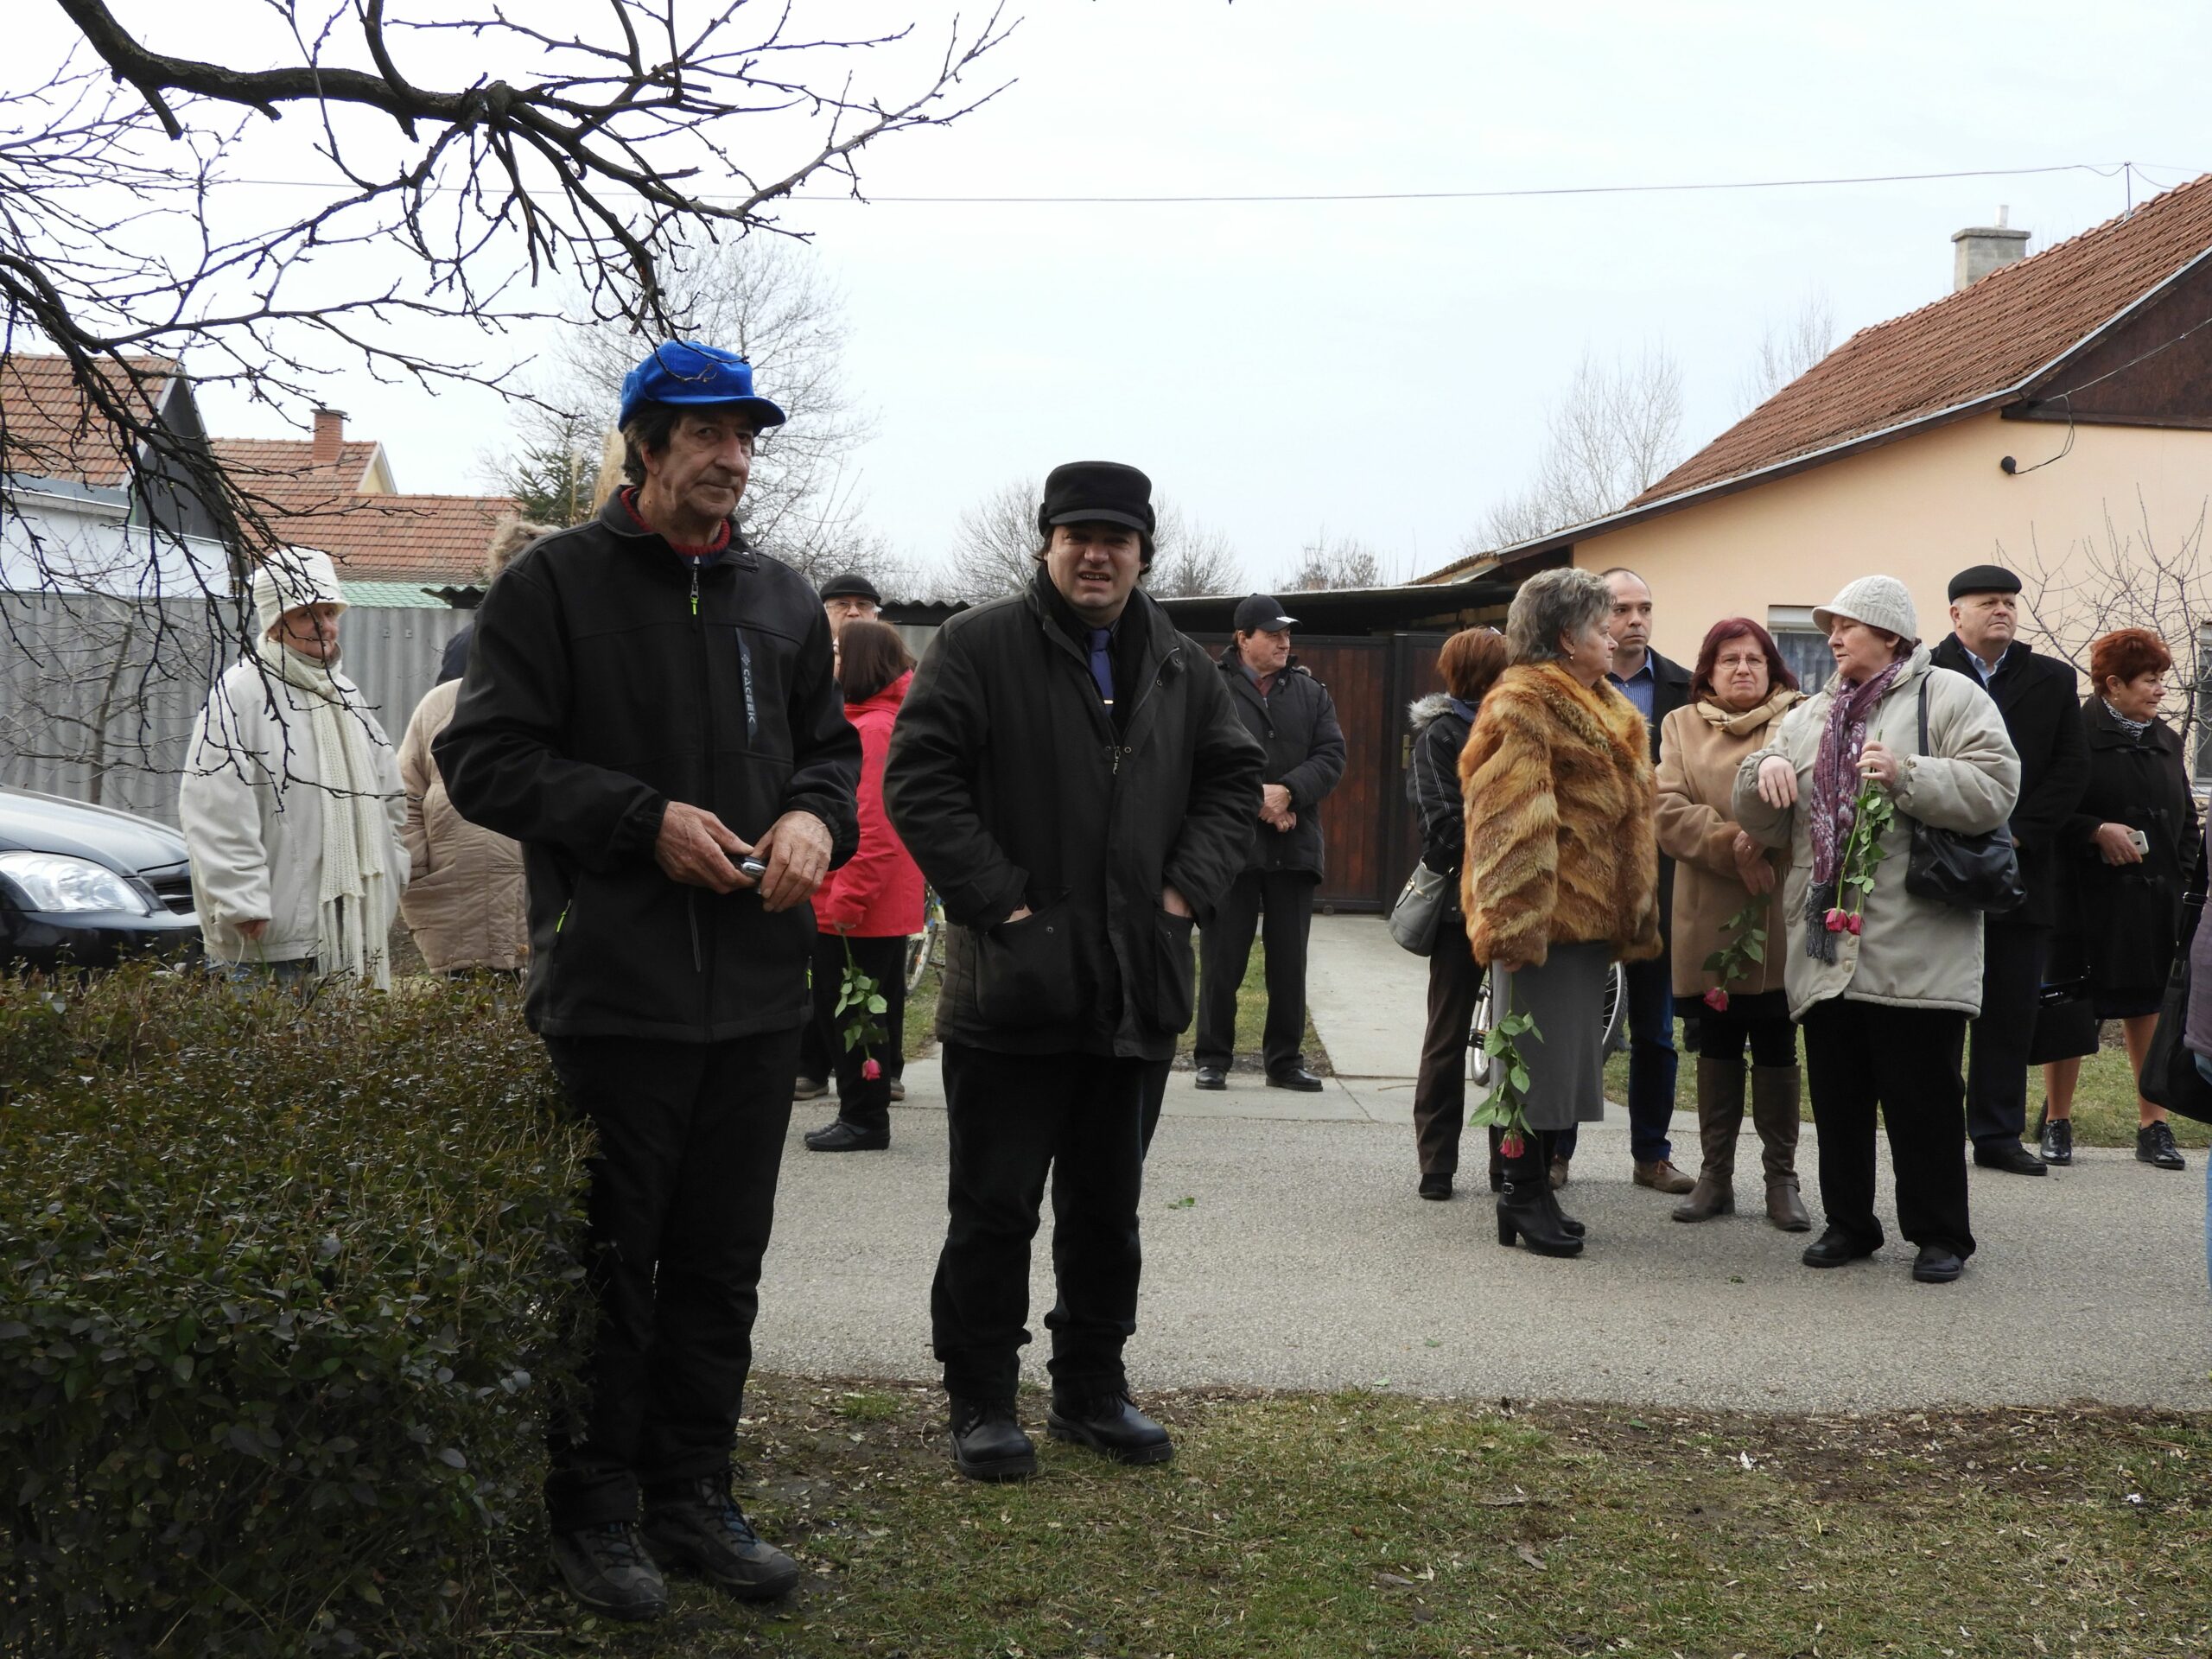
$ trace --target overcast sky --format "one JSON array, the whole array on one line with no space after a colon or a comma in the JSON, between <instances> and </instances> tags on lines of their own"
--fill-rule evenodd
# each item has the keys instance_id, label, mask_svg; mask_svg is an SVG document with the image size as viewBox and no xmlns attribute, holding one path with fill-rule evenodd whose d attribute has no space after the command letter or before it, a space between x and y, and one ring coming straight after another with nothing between
<instances>
[{"instance_id":1,"label":"overcast sky","mask_svg":"<svg viewBox=\"0 0 2212 1659\"><path fill-rule=\"evenodd\" d=\"M1938 298L1949 288L1952 231L1991 220L2000 202L2040 248L2122 211L2127 181L2078 171L1904 184L1513 200L1163 205L798 205L788 216L849 298L849 379L879 429L856 462L868 521L923 563L948 549L962 508L1001 482L1086 456L1137 463L1193 518L1227 532L1255 584L1270 583L1317 533L1358 537L1403 575L1437 566L1533 464L1547 408L1580 356L1665 346L1684 366L1691 448L1742 413L1740 388L1763 330L1822 294L1843 334ZM865 159L864 181L879 196L1273 194L1494 190L2138 162L2164 185L2212 168L2202 115L2212 12L2164 4L1871 3L1817 9L1751 4L1484 6L1271 0L1033 0L992 66L1018 84L952 130L898 137ZM474 462L502 418L492 401L362 383L333 387L357 435L383 439L403 489L480 489ZM220 398L209 411L216 431L271 432L266 416ZM868 3L820 13L913 14L940 31L950 8Z\"/></svg>"}]
</instances>

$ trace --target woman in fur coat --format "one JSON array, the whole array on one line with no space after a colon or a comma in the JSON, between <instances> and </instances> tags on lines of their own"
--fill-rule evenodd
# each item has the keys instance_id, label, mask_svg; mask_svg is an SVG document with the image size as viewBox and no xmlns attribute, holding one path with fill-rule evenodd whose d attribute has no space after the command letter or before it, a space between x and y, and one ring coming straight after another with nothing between
<instances>
[{"instance_id":1,"label":"woman in fur coat","mask_svg":"<svg viewBox=\"0 0 2212 1659\"><path fill-rule=\"evenodd\" d=\"M1493 971L1495 1014L1530 1014L1536 1024L1516 1045L1530 1074L1524 1107L1530 1136L1507 1140L1497 1218L1501 1244L1522 1239L1540 1254L1572 1256L1582 1249L1582 1225L1561 1215L1548 1179L1551 1135L1603 1113L1600 1045L1603 987L1611 960L1645 960L1660 953L1653 773L1647 728L1633 704L1604 679L1611 661L1611 590L1594 573L1567 568L1541 572L1521 586L1509 613L1506 632L1511 664L1486 696L1459 763L1467 823L1461 900L1473 957Z\"/></svg>"}]
</instances>

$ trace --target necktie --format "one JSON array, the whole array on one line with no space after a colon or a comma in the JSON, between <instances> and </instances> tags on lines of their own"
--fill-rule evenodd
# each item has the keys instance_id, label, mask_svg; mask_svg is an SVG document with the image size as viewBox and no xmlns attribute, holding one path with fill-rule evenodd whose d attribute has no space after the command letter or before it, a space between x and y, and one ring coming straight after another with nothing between
<instances>
[{"instance_id":1,"label":"necktie","mask_svg":"<svg viewBox=\"0 0 2212 1659\"><path fill-rule=\"evenodd\" d=\"M1111 632L1108 628L1096 628L1089 631L1089 664L1090 674L1104 703L1110 710L1114 702L1114 681L1110 652Z\"/></svg>"}]
</instances>

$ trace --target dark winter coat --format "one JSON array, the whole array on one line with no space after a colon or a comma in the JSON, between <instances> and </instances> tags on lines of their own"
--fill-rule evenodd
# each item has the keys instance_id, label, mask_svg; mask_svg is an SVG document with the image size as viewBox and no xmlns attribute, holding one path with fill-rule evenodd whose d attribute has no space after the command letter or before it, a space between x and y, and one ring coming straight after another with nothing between
<instances>
[{"instance_id":1,"label":"dark winter coat","mask_svg":"<svg viewBox=\"0 0 2212 1659\"><path fill-rule=\"evenodd\" d=\"M835 863L851 856L857 837L855 798L861 747L836 694L828 622L814 591L790 569L736 541L698 567L634 519L618 494L595 519L540 539L516 557L479 607L469 664L454 717L433 747L452 802L467 819L524 842L531 941L526 1014L533 1028L550 1036L615 1035L711 1042L800 1027L811 1014L808 976L816 927L808 906L769 914L751 889L722 895L669 879L653 855L665 806L674 799L707 809L749 843L788 810L811 812L830 829Z\"/></svg>"},{"instance_id":2,"label":"dark winter coat","mask_svg":"<svg viewBox=\"0 0 2212 1659\"><path fill-rule=\"evenodd\" d=\"M1414 807L1421 840L1421 861L1432 872L1452 878L1450 890L1456 908L1459 875L1465 855L1465 807L1459 780L1459 761L1479 707L1441 692L1423 696L1408 708L1411 747L1406 784L1408 803Z\"/></svg>"},{"instance_id":3,"label":"dark winter coat","mask_svg":"<svg viewBox=\"0 0 2212 1659\"><path fill-rule=\"evenodd\" d=\"M1297 825L1287 833L1258 823L1246 863L1247 869L1295 872L1321 877L1326 857L1319 804L1337 786L1345 767L1345 744L1327 688L1293 659L1274 678L1265 696L1244 670L1233 642L1218 665L1239 716L1266 754L1262 784L1281 784L1288 789Z\"/></svg>"},{"instance_id":4,"label":"dark winter coat","mask_svg":"<svg viewBox=\"0 0 2212 1659\"><path fill-rule=\"evenodd\" d=\"M2193 868L2200 832L2177 735L2164 721L2155 721L2138 739L2120 725L2101 698L2092 696L2082 706L2080 717L2089 752L2088 781L2076 809L2062 822L2057 836L2060 865L2069 887L2067 939L2055 957L2054 980L2069 969L2087 972L2095 1000L2155 1001L2172 963L2185 874ZM2144 830L2151 845L2143 863L2121 866L2107 865L2095 846L2095 830L2107 821Z\"/></svg>"},{"instance_id":5,"label":"dark winter coat","mask_svg":"<svg viewBox=\"0 0 2212 1659\"><path fill-rule=\"evenodd\" d=\"M462 626L448 641L442 650L436 683L441 684L464 677L474 625L473 620Z\"/></svg>"},{"instance_id":6,"label":"dark winter coat","mask_svg":"<svg viewBox=\"0 0 2212 1659\"><path fill-rule=\"evenodd\" d=\"M2061 827L2079 804L2088 778L2089 756L2079 707L2077 677L2073 668L2056 658L2035 655L2024 642L2011 645L1994 679L1986 688L1998 707L2021 762L2023 785L2010 824L2018 850L2025 900L2005 919L2030 925L2053 926L2058 919L2056 850ZM1982 683L1966 649L1954 632L1933 649L1932 662Z\"/></svg>"},{"instance_id":7,"label":"dark winter coat","mask_svg":"<svg viewBox=\"0 0 2212 1659\"><path fill-rule=\"evenodd\" d=\"M954 615L936 634L914 677L892 736L884 794L891 822L942 899L950 926L935 1026L940 1039L1016 1054L1074 1052L1166 1059L1193 1014L1192 922L1161 907L1162 887L1172 884L1205 922L1243 868L1259 807L1263 760L1205 649L1179 633L1147 594L1134 593L1116 627L1116 706L1110 720L1091 679L1075 616L1041 574L1028 591ZM1016 923L1005 918L1025 905L1034 913Z\"/></svg>"}]
</instances>

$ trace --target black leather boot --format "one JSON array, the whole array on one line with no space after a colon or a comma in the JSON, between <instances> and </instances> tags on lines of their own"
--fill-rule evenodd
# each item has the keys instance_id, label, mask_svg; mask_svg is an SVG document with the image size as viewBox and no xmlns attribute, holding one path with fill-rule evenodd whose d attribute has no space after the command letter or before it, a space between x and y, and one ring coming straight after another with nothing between
<instances>
[{"instance_id":1,"label":"black leather boot","mask_svg":"<svg viewBox=\"0 0 2212 1659\"><path fill-rule=\"evenodd\" d=\"M1037 1466L1034 1444L1017 1422L1012 1401L977 1401L954 1396L950 1402L950 1440L954 1461L961 1474L974 1479L995 1482L1024 1479L1034 1475Z\"/></svg>"},{"instance_id":2,"label":"black leather boot","mask_svg":"<svg viewBox=\"0 0 2212 1659\"><path fill-rule=\"evenodd\" d=\"M1584 1240L1566 1232L1548 1183L1546 1159L1536 1135L1528 1135L1518 1156L1505 1157L1505 1179L1497 1198L1498 1243L1510 1248L1517 1237L1536 1254L1566 1258L1580 1254Z\"/></svg>"},{"instance_id":3,"label":"black leather boot","mask_svg":"<svg viewBox=\"0 0 2212 1659\"><path fill-rule=\"evenodd\" d=\"M1085 1395L1055 1389L1047 1418L1048 1433L1053 1440L1084 1445L1116 1462L1143 1465L1167 1461L1173 1454L1172 1440L1165 1428L1136 1408L1124 1391Z\"/></svg>"},{"instance_id":4,"label":"black leather boot","mask_svg":"<svg viewBox=\"0 0 2212 1659\"><path fill-rule=\"evenodd\" d=\"M1540 1184L1544 1199L1561 1230L1571 1237L1580 1239L1586 1236L1586 1229L1582 1222L1564 1213L1558 1197L1558 1190L1548 1179ZM1547 1171L1556 1153L1556 1146L1560 1137L1558 1132L1542 1132L1536 1136L1538 1154L1542 1161L1539 1167Z\"/></svg>"}]
</instances>

